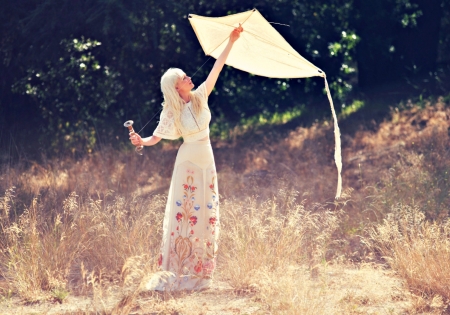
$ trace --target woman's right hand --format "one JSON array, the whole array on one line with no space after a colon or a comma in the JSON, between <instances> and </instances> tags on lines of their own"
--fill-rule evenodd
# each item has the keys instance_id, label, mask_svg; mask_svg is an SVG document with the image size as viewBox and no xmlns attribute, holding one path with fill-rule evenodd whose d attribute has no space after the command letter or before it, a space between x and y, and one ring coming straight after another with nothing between
<instances>
[{"instance_id":1,"label":"woman's right hand","mask_svg":"<svg viewBox=\"0 0 450 315\"><path fill-rule=\"evenodd\" d=\"M236 28L231 32L230 36L230 40L233 44L238 38L239 40L240 35L243 31L243 29L241 25L238 25L240 26Z\"/></svg>"},{"instance_id":2,"label":"woman's right hand","mask_svg":"<svg viewBox=\"0 0 450 315\"><path fill-rule=\"evenodd\" d=\"M141 146L143 145L143 141L139 134L132 132L130 132L129 134L130 136L129 140L130 139L133 145L137 146Z\"/></svg>"}]
</instances>

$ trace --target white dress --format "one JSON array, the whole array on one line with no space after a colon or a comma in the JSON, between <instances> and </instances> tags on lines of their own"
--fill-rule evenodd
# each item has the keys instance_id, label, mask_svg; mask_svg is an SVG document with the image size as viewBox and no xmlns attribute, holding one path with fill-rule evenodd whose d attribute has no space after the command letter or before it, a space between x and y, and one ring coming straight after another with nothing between
<instances>
[{"instance_id":1,"label":"white dress","mask_svg":"<svg viewBox=\"0 0 450 315\"><path fill-rule=\"evenodd\" d=\"M202 112L195 118L190 103L186 104L181 116L182 130L176 130L171 112L164 107L158 126L153 135L167 139L178 139L181 135L184 140L178 151L176 159L168 196L163 225L163 237L160 255L158 261L162 272L156 273L147 284L146 290L198 290L208 288L210 284L216 264L217 244L219 233L219 197L216 171L212 148L209 140L198 140L206 137L209 133L209 124L211 116L207 103L206 87L204 83L194 91L202 101Z\"/></svg>"}]
</instances>

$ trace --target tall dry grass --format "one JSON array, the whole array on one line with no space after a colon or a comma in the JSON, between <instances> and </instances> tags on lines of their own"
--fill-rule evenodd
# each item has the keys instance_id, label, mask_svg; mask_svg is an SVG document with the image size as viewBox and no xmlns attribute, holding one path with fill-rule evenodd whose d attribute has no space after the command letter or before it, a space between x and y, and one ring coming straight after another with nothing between
<instances>
[{"instance_id":1,"label":"tall dry grass","mask_svg":"<svg viewBox=\"0 0 450 315\"><path fill-rule=\"evenodd\" d=\"M72 192L64 201L59 212L45 211L46 204L35 198L27 209L14 220L10 220L9 212L13 203L17 202L14 198L14 188L7 190L0 204L1 217L0 234L2 249L0 258L1 274L12 291L28 301L34 301L51 298L60 300L65 291L77 294L92 292L94 286L100 282L109 285L116 285L120 282L121 270L127 258L142 255L149 256L148 260L153 261L160 243L160 227L162 223L162 210L165 205L164 199L157 196L152 198L142 198L131 196L126 199L116 195L109 200L108 194L103 197L107 200L83 198Z\"/></svg>"},{"instance_id":2,"label":"tall dry grass","mask_svg":"<svg viewBox=\"0 0 450 315\"><path fill-rule=\"evenodd\" d=\"M228 282L237 292L254 294L267 311L289 314L330 313L318 288L313 285L299 289L301 284L321 277L319 266L324 266L334 254L364 260L368 249L359 241L370 225L370 248L375 248L415 291L445 298L446 282L441 280L447 270L443 259L448 248L449 173L450 165L448 128L450 111L445 104L395 112L374 131L362 128L351 137L343 134L344 186L353 193L340 203L334 203L336 172L333 162L333 139L331 126L325 122L289 131L268 129L214 144L221 191L221 227L218 278ZM106 300L103 289L115 288L123 293L122 304L116 307L116 312L131 307L138 297L141 283L156 267L154 259L159 248L165 199L178 144L164 143L155 148L146 148L144 156L140 157L131 152L116 152L106 149L77 160L69 158L44 160L41 164L25 161L1 166L0 189L5 193L0 199L0 268L2 288L29 301L48 299L63 300L67 294L95 296L100 306Z\"/></svg>"},{"instance_id":3,"label":"tall dry grass","mask_svg":"<svg viewBox=\"0 0 450 315\"><path fill-rule=\"evenodd\" d=\"M409 288L419 295L433 299L439 296L445 300L450 300L450 283L447 278L450 273L450 220L448 219L440 223L425 221L425 214L416 206L397 204L382 222L370 230L368 244L382 255L387 262L406 282Z\"/></svg>"},{"instance_id":4,"label":"tall dry grass","mask_svg":"<svg viewBox=\"0 0 450 315\"><path fill-rule=\"evenodd\" d=\"M112 309L113 314L123 314L127 310L131 310L150 274L155 271L157 253L161 236L162 217L165 200L158 196L146 199L134 196L128 198L104 196L104 200L85 199L72 192L63 202L61 212L54 216L44 211L45 206L36 198L28 208L14 221L10 220L8 213L15 201L14 191L11 187L0 200L2 213L1 226L3 251L0 256L1 270L10 290L28 302L52 299L61 303L67 295L93 295L97 305L104 305L104 309L111 311L111 306L107 306L102 291L112 287L122 290L121 302ZM269 309L274 308L275 301L268 298L266 290L273 287L266 280L283 269L292 266L305 265L313 277L318 277L318 265L325 263L325 254L334 232L339 224L340 210L331 211L321 206L307 210L303 204L296 203L296 192L280 190L277 195L268 200L258 201L256 197L245 200L226 200L222 207L222 231L220 239L219 278L228 282L237 292L256 291ZM298 307L298 300L282 306L288 311ZM157 295L154 301L161 301L156 308L161 308L164 304ZM304 309L311 308L311 303L305 300Z\"/></svg>"},{"instance_id":5,"label":"tall dry grass","mask_svg":"<svg viewBox=\"0 0 450 315\"><path fill-rule=\"evenodd\" d=\"M219 263L220 277L238 292L254 292L266 311L275 314L330 314L330 305L321 294L321 289L316 287L314 283L320 275L320 267L327 264L326 254L334 240L332 235L339 227L342 214L342 204L321 205L317 204L308 209L304 203L297 201L297 191L280 188L272 198L260 201L255 196L242 200L226 200L220 209L226 213L220 224L224 232L221 233Z\"/></svg>"},{"instance_id":6,"label":"tall dry grass","mask_svg":"<svg viewBox=\"0 0 450 315\"><path fill-rule=\"evenodd\" d=\"M252 274L254 278L252 285L257 292L257 296L264 304L268 312L272 314L298 315L300 314L311 315L340 314L340 309L335 307L334 302L327 294L326 288L322 286L322 283L315 281L311 281L309 274L300 268L294 265L287 265L283 264L273 269L262 267Z\"/></svg>"},{"instance_id":7,"label":"tall dry grass","mask_svg":"<svg viewBox=\"0 0 450 315\"><path fill-rule=\"evenodd\" d=\"M219 259L219 263L221 274L231 286L238 290L249 290L254 286L256 279L255 274L263 269L270 273L278 269L282 266L299 265L306 265L314 277L317 273L318 265L326 261L325 257L330 244L333 242L332 235L338 229L342 213L337 204L333 210L320 205L310 209L305 208L304 204L295 202L297 192L280 189L277 194L270 199L258 202L255 197L250 197L241 201L227 200L222 204L221 209L225 214L221 222L222 231L220 242L221 249Z\"/></svg>"}]
</instances>

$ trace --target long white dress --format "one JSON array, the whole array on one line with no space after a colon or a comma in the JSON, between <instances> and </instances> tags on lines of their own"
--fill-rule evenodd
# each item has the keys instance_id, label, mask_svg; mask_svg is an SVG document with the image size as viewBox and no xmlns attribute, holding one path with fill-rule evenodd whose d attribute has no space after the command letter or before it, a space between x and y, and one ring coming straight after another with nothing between
<instances>
[{"instance_id":1,"label":"long white dress","mask_svg":"<svg viewBox=\"0 0 450 315\"><path fill-rule=\"evenodd\" d=\"M167 139L176 139L182 136L184 140L178 151L176 159L168 196L163 225L163 237L160 255L158 261L162 272L155 274L146 285L146 290L197 290L209 288L216 264L217 244L219 233L219 197L216 171L212 148L209 140L198 140L206 137L209 133L209 124L211 116L207 103L206 87L204 83L193 92L201 98L202 110L198 116L194 116L190 103L186 104L181 115L182 130L177 130L173 122L173 116L169 110L164 108L161 114L160 122L153 135Z\"/></svg>"}]
</instances>

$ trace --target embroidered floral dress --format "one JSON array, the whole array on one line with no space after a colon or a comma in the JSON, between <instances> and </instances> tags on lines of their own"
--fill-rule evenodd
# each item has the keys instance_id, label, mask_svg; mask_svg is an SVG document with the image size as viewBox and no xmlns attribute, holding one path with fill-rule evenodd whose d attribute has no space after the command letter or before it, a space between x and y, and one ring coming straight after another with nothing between
<instances>
[{"instance_id":1,"label":"embroidered floral dress","mask_svg":"<svg viewBox=\"0 0 450 315\"><path fill-rule=\"evenodd\" d=\"M202 110L198 116L194 116L190 103L186 104L181 116L182 130L176 130L171 112L164 107L158 126L153 135L168 139L176 139L182 136L184 141L178 151L168 196L163 226L163 238L158 262L161 268L165 273L156 274L148 284L146 289L153 290L197 290L209 287L216 264L217 244L219 229L219 196L217 188L217 178L212 148L209 140L199 140L208 136L211 116L207 103L206 87L204 83L193 92L200 96L202 106Z\"/></svg>"}]
</instances>

